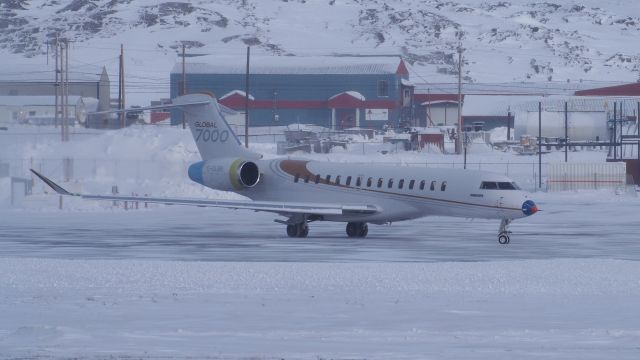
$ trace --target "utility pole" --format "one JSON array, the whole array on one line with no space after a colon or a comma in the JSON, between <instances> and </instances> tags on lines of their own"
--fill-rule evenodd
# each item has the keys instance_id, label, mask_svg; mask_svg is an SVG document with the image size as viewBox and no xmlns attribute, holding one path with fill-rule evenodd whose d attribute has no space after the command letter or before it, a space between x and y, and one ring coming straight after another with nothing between
<instances>
[{"instance_id":1,"label":"utility pole","mask_svg":"<svg viewBox=\"0 0 640 360\"><path fill-rule=\"evenodd\" d=\"M538 111L538 123L539 127L538 136L538 162L539 160L538 167L538 188L541 189L542 187L542 177L541 173L542 167L542 132L541 127L542 129L542 117L541 115L542 111L542 107L541 102L539 102Z\"/></svg>"},{"instance_id":2,"label":"utility pole","mask_svg":"<svg viewBox=\"0 0 640 360\"><path fill-rule=\"evenodd\" d=\"M65 77L66 75L64 71L64 60L65 54L63 45L60 42L60 70L61 74L60 79L60 102L61 128L60 126L61 134L61 141L64 142L65 111L65 96L64 98L65 90Z\"/></svg>"},{"instance_id":3,"label":"utility pole","mask_svg":"<svg viewBox=\"0 0 640 360\"><path fill-rule=\"evenodd\" d=\"M457 155L462 153L462 141L463 143L462 134L462 128L463 130L462 123L461 109L462 97L462 56L463 48L460 42L457 49L458 55L458 121L457 134L455 146Z\"/></svg>"},{"instance_id":4,"label":"utility pole","mask_svg":"<svg viewBox=\"0 0 640 360\"><path fill-rule=\"evenodd\" d=\"M185 45L183 42L182 47L182 94L180 95L186 95L186 74L185 53ZM186 128L185 121L185 113L186 112L182 111L182 128L184 129Z\"/></svg>"},{"instance_id":5,"label":"utility pole","mask_svg":"<svg viewBox=\"0 0 640 360\"><path fill-rule=\"evenodd\" d=\"M121 44L120 62L119 67L120 72L119 77L119 109L122 110L125 108L125 93L124 60L124 53L123 44ZM126 115L125 111L120 113L121 128L124 128L126 125Z\"/></svg>"},{"instance_id":6,"label":"utility pole","mask_svg":"<svg viewBox=\"0 0 640 360\"><path fill-rule=\"evenodd\" d=\"M249 146L249 84L250 86L249 77L250 53L250 48L251 47L247 46L246 70L245 96L245 147L248 148Z\"/></svg>"},{"instance_id":7,"label":"utility pole","mask_svg":"<svg viewBox=\"0 0 640 360\"><path fill-rule=\"evenodd\" d=\"M59 119L58 115L59 105L59 100L58 96L59 92L59 79L58 56L59 52L58 45L58 35L56 35L54 46L55 71L55 82L54 87L55 101L54 120L55 128L57 128Z\"/></svg>"},{"instance_id":8,"label":"utility pole","mask_svg":"<svg viewBox=\"0 0 640 360\"><path fill-rule=\"evenodd\" d=\"M65 116L64 125L64 141L67 142L69 141L69 81L69 41L65 39L65 88L64 86L65 92L64 94L65 98L65 105L64 112Z\"/></svg>"},{"instance_id":9,"label":"utility pole","mask_svg":"<svg viewBox=\"0 0 640 360\"><path fill-rule=\"evenodd\" d=\"M564 120L565 140L565 147L564 151L565 163L568 162L568 111L568 103L569 102L565 101L564 108Z\"/></svg>"}]
</instances>

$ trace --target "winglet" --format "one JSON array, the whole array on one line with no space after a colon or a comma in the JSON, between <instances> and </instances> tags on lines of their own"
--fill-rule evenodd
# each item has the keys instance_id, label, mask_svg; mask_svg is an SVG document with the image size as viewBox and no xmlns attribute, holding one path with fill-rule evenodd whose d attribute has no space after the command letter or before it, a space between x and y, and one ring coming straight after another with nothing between
<instances>
[{"instance_id":1,"label":"winglet","mask_svg":"<svg viewBox=\"0 0 640 360\"><path fill-rule=\"evenodd\" d=\"M55 191L59 194L62 195L75 195L71 193L70 193L66 190L49 179L32 169L29 170L32 172L37 176Z\"/></svg>"}]
</instances>

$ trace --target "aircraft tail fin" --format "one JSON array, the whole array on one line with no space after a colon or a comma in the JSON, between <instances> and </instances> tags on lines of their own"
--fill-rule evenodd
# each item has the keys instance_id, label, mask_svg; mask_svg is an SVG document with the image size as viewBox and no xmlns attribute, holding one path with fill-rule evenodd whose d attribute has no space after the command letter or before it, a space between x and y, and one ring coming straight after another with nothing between
<instances>
[{"instance_id":1,"label":"aircraft tail fin","mask_svg":"<svg viewBox=\"0 0 640 360\"><path fill-rule=\"evenodd\" d=\"M240 158L256 160L262 156L249 150L244 147L223 116L220 107L215 98L206 94L191 94L178 97L173 100L173 104L183 110L187 121L197 146L203 160L222 158Z\"/></svg>"}]
</instances>

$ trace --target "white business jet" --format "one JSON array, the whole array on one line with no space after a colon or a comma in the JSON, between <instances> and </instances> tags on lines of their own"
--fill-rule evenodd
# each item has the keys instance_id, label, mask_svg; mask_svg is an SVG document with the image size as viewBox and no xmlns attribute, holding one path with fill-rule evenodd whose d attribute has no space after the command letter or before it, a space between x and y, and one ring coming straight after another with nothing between
<instances>
[{"instance_id":1,"label":"white business jet","mask_svg":"<svg viewBox=\"0 0 640 360\"><path fill-rule=\"evenodd\" d=\"M508 226L512 220L532 215L538 211L536 204L511 180L504 176L481 171L453 169L400 167L369 164L339 163L288 159L262 160L260 155L244 148L224 118L221 107L212 95L192 94L175 98L172 104L138 109L134 110L178 108L183 111L203 160L189 166L188 175L190 179L209 188L235 192L252 200L222 200L139 197L82 194L69 192L36 171L30 170L61 195L77 196L86 199L132 201L252 210L271 212L283 216L287 220L274 220L285 225L289 237L307 237L309 230L308 223L315 221L327 221L346 222L346 232L349 237L365 237L368 232L368 223L383 224L429 216L449 216L467 218L501 219L498 237L499 244L508 244L510 240Z\"/></svg>"}]
</instances>

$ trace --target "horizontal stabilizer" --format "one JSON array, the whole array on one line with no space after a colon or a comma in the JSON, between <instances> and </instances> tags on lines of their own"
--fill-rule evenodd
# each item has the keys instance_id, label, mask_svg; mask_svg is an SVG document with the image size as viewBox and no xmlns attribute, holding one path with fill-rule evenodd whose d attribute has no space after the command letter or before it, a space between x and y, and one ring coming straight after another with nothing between
<instances>
[{"instance_id":1,"label":"horizontal stabilizer","mask_svg":"<svg viewBox=\"0 0 640 360\"><path fill-rule=\"evenodd\" d=\"M55 191L59 194L62 195L76 195L78 194L73 194L69 192L46 177L32 169L30 169L30 171L40 178L43 181Z\"/></svg>"}]
</instances>

